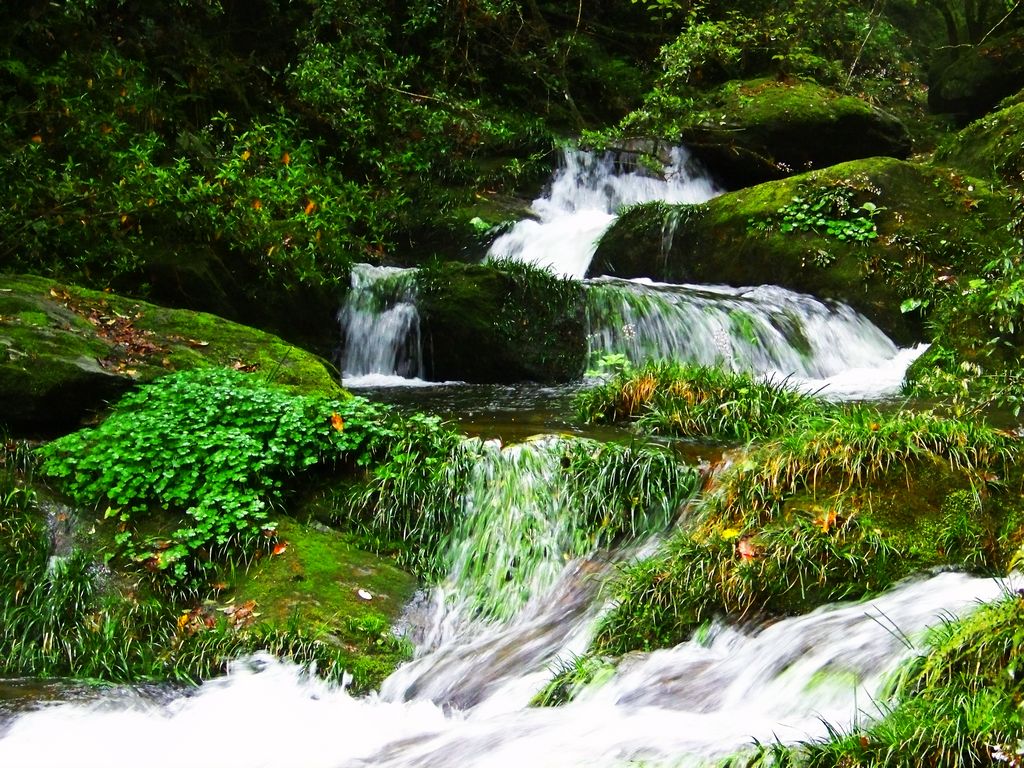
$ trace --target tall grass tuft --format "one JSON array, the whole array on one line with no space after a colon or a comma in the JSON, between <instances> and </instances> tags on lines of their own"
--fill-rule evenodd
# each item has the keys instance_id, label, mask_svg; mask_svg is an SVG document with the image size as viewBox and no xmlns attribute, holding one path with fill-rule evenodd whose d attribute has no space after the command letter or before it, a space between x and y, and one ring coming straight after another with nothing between
<instances>
[{"instance_id":1,"label":"tall grass tuft","mask_svg":"<svg viewBox=\"0 0 1024 768\"><path fill-rule=\"evenodd\" d=\"M609 654L673 644L687 638L701 624L722 613L740 620L807 610L821 603L871 595L919 568L944 562L986 568L1001 561L980 518L981 498L1011 472L1020 450L1018 438L981 423L943 417L931 411L884 414L865 405L831 408L802 418L792 431L749 446L721 466L686 526L681 527L654 557L627 567L612 588L616 607L606 618L598 636L598 650ZM948 486L968 489L940 506L906 513L915 523L939 526L926 552L920 546L921 533L902 533L874 522L888 513L874 510L874 504L890 504L900 488L930 473Z\"/></svg>"},{"instance_id":2,"label":"tall grass tuft","mask_svg":"<svg viewBox=\"0 0 1024 768\"><path fill-rule=\"evenodd\" d=\"M940 466L967 477L982 488L1000 478L1020 453L1020 439L982 422L946 417L934 411L898 411L887 415L868 405L851 405L804 421L793 431L758 444L723 473L708 511L735 520L749 518L750 509L770 511L787 495L824 486L835 492L866 485L894 473L907 476L923 467Z\"/></svg>"},{"instance_id":3,"label":"tall grass tuft","mask_svg":"<svg viewBox=\"0 0 1024 768\"><path fill-rule=\"evenodd\" d=\"M826 411L827 404L787 386L787 382L761 381L747 374L730 372L711 367L656 361L637 368L629 367L610 380L580 393L575 402L577 415L586 422L636 421L638 430L647 433L746 441L753 438L780 434L801 421Z\"/></svg>"}]
</instances>

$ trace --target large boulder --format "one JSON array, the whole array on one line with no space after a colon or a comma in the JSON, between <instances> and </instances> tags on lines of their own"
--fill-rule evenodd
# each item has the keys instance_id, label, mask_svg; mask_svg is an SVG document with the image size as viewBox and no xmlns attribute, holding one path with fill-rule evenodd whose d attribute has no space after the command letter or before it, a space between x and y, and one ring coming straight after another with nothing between
<instances>
[{"instance_id":1,"label":"large boulder","mask_svg":"<svg viewBox=\"0 0 1024 768\"><path fill-rule=\"evenodd\" d=\"M323 360L272 335L204 313L166 308L112 294L88 290L36 276L4 276L0 281L0 415L0 423L15 427L71 428L91 410L99 408L138 382L146 382L171 371L216 365L251 371L299 391L340 395L339 378Z\"/></svg>"},{"instance_id":2,"label":"large boulder","mask_svg":"<svg viewBox=\"0 0 1024 768\"><path fill-rule=\"evenodd\" d=\"M748 81L730 81L706 96L708 106L702 120L684 129L681 136L665 138L681 139L726 187L735 189L851 160L875 156L908 157L911 151L911 140L905 127L896 117L855 97L841 94L812 82L759 79Z\"/></svg>"},{"instance_id":3,"label":"large boulder","mask_svg":"<svg viewBox=\"0 0 1024 768\"><path fill-rule=\"evenodd\" d=\"M743 285L774 284L851 304L901 343L922 336L920 312L901 313L901 300L921 297L1011 243L1004 227L1010 216L1010 202L980 182L950 171L887 158L873 158L851 162L726 194L698 206L671 206L660 203L637 206L626 211L602 237L589 272L629 278L644 277L673 282L704 282Z\"/></svg>"},{"instance_id":4,"label":"large boulder","mask_svg":"<svg viewBox=\"0 0 1024 768\"><path fill-rule=\"evenodd\" d=\"M474 265L446 261L422 268L417 277L417 304L421 318L424 350L428 375L435 380L459 380L482 383L507 383L527 380L544 383L568 382L583 373L587 351L583 287L579 282L562 279L535 268L513 263Z\"/></svg>"},{"instance_id":5,"label":"large boulder","mask_svg":"<svg viewBox=\"0 0 1024 768\"><path fill-rule=\"evenodd\" d=\"M1024 90L1000 104L1001 108L971 123L936 152L936 161L959 169L982 178L994 177L1011 186L1024 187Z\"/></svg>"},{"instance_id":6,"label":"large boulder","mask_svg":"<svg viewBox=\"0 0 1024 768\"><path fill-rule=\"evenodd\" d=\"M1013 30L975 46L961 46L955 49L955 57L933 67L929 80L928 104L932 112L953 113L965 122L978 118L993 108L1003 99L1019 91L1024 85L1024 28Z\"/></svg>"}]
</instances>

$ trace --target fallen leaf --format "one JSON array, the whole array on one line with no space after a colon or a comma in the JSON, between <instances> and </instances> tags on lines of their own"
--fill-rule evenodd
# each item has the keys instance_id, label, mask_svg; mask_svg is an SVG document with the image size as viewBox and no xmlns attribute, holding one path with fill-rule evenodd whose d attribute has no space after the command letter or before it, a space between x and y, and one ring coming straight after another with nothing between
<instances>
[{"instance_id":1,"label":"fallen leaf","mask_svg":"<svg viewBox=\"0 0 1024 768\"><path fill-rule=\"evenodd\" d=\"M835 510L829 510L824 512L815 519L815 525L824 533L828 533L831 527L835 525L837 518L837 514Z\"/></svg>"},{"instance_id":2,"label":"fallen leaf","mask_svg":"<svg viewBox=\"0 0 1024 768\"><path fill-rule=\"evenodd\" d=\"M737 545L737 550L743 562L751 561L760 555L759 551L753 543L752 537L747 536L740 539Z\"/></svg>"}]
</instances>

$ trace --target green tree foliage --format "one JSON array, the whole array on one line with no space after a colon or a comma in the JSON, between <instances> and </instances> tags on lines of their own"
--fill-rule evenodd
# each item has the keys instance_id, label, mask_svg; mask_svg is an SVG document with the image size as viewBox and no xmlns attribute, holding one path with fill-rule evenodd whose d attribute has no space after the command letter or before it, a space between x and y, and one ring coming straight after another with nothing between
<instances>
[{"instance_id":1,"label":"green tree foliage","mask_svg":"<svg viewBox=\"0 0 1024 768\"><path fill-rule=\"evenodd\" d=\"M609 2L412 2L184 0L169 1L73 0L66 3L21 3L0 21L0 168L6 182L0 193L0 257L19 270L45 271L103 286L122 276L121 286L144 288L153 262L185 262L196 253L211 254L231 271L290 286L334 281L353 260L373 260L448 225L475 190L530 178L524 156L546 170L553 129L580 126L576 93L603 109L615 103L621 115L641 88L633 63L651 50L649 42L637 45L616 25L623 19L644 19L643 12Z\"/></svg>"}]
</instances>

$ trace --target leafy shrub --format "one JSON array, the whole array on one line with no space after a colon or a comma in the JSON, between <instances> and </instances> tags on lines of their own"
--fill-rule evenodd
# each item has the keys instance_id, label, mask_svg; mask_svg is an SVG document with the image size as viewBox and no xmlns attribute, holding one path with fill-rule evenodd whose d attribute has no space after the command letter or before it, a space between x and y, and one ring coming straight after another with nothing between
<instances>
[{"instance_id":1,"label":"leafy shrub","mask_svg":"<svg viewBox=\"0 0 1024 768\"><path fill-rule=\"evenodd\" d=\"M877 238L878 233L874 218L882 209L869 201L857 206L852 199L854 190L844 187L835 187L818 191L811 197L794 196L790 202L778 210L781 232L813 232L845 241L864 243Z\"/></svg>"},{"instance_id":2,"label":"leafy shrub","mask_svg":"<svg viewBox=\"0 0 1024 768\"><path fill-rule=\"evenodd\" d=\"M168 577L173 584L186 586L215 552L245 552L271 539L274 527L269 510L284 498L289 478L316 465L342 461L374 471L378 480L403 476L403 467L430 467L450 450L455 438L434 419L419 416L404 421L387 407L354 397L341 401L291 395L249 375L223 369L205 369L170 375L123 398L101 425L65 436L42 448L44 473L59 480L76 503L106 505L105 517L116 519L119 529L115 539L127 556ZM187 523L165 536L141 534L152 506L187 514Z\"/></svg>"},{"instance_id":3,"label":"leafy shrub","mask_svg":"<svg viewBox=\"0 0 1024 768\"><path fill-rule=\"evenodd\" d=\"M933 347L908 372L906 393L928 397L944 396L951 399L953 407L964 412L980 412L993 406L1009 409L1017 416L1024 404L1024 377L1021 373L1021 358L1019 350L1024 339L1024 270L1020 261L1024 243L1018 243L1018 248L1006 251L985 263L976 275L963 281L946 281L946 285L927 299L916 299L905 302L904 310L912 310L928 302L935 307L929 318L934 338Z\"/></svg>"}]
</instances>

